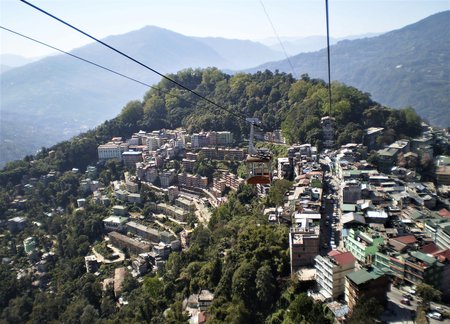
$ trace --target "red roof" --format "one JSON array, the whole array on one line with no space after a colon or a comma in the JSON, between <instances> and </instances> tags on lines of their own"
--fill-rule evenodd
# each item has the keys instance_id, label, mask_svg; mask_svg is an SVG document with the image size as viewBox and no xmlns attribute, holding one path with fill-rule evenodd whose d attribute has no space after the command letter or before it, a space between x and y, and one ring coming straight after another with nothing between
<instances>
[{"instance_id":1,"label":"red roof","mask_svg":"<svg viewBox=\"0 0 450 324\"><path fill-rule=\"evenodd\" d=\"M445 260L446 260L450 261L450 251L448 248L447 250L441 251L437 253L435 253L435 256L437 256L440 262L445 262Z\"/></svg>"},{"instance_id":2,"label":"red roof","mask_svg":"<svg viewBox=\"0 0 450 324\"><path fill-rule=\"evenodd\" d=\"M355 262L355 258L352 254L351 252L345 252L343 253L342 253L332 256L339 265L344 265Z\"/></svg>"},{"instance_id":3,"label":"red roof","mask_svg":"<svg viewBox=\"0 0 450 324\"><path fill-rule=\"evenodd\" d=\"M438 213L441 217L450 218L450 211L446 210L448 209L442 208Z\"/></svg>"},{"instance_id":4,"label":"red roof","mask_svg":"<svg viewBox=\"0 0 450 324\"><path fill-rule=\"evenodd\" d=\"M417 242L417 240L414 235L406 235L408 236L403 236L392 238L392 240L395 240L404 244L412 244Z\"/></svg>"},{"instance_id":5,"label":"red roof","mask_svg":"<svg viewBox=\"0 0 450 324\"><path fill-rule=\"evenodd\" d=\"M430 243L421 247L420 252L427 254L432 254L440 250L436 244L434 243Z\"/></svg>"},{"instance_id":6,"label":"red roof","mask_svg":"<svg viewBox=\"0 0 450 324\"><path fill-rule=\"evenodd\" d=\"M328 254L328 256L332 257L333 256L341 254L343 252L341 252L337 250L331 250Z\"/></svg>"}]
</instances>

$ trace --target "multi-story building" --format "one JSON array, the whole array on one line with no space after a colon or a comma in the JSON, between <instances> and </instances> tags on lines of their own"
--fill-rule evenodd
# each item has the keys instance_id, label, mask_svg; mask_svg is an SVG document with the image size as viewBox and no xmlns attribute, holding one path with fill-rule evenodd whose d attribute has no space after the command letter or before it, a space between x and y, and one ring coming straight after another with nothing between
<instances>
[{"instance_id":1,"label":"multi-story building","mask_svg":"<svg viewBox=\"0 0 450 324\"><path fill-rule=\"evenodd\" d=\"M229 131L219 131L217 132L216 133L216 141L218 146L225 146L229 145L233 143L233 134Z\"/></svg>"},{"instance_id":2,"label":"multi-story building","mask_svg":"<svg viewBox=\"0 0 450 324\"><path fill-rule=\"evenodd\" d=\"M377 143L376 140L378 136L382 135L384 128L378 127L371 127L367 129L366 128L363 143L367 146L369 151L379 148Z\"/></svg>"},{"instance_id":3,"label":"multi-story building","mask_svg":"<svg viewBox=\"0 0 450 324\"><path fill-rule=\"evenodd\" d=\"M126 248L128 249L130 253L137 254L138 254L151 251L151 245L148 243L141 242L133 239L127 236L114 231L107 234L112 244L120 248Z\"/></svg>"},{"instance_id":4,"label":"multi-story building","mask_svg":"<svg viewBox=\"0 0 450 324\"><path fill-rule=\"evenodd\" d=\"M355 203L359 200L361 199L361 185L358 181L354 180L352 180L345 183L343 189L342 187L342 191L343 203Z\"/></svg>"},{"instance_id":5,"label":"multi-story building","mask_svg":"<svg viewBox=\"0 0 450 324\"><path fill-rule=\"evenodd\" d=\"M378 166L379 170L385 173L390 173L393 166L396 164L397 160L398 154L401 151L397 148L393 148L389 147L378 151Z\"/></svg>"},{"instance_id":6,"label":"multi-story building","mask_svg":"<svg viewBox=\"0 0 450 324\"><path fill-rule=\"evenodd\" d=\"M189 172L193 172L196 162L197 162L196 159L189 159L185 158L182 160L182 164L184 171Z\"/></svg>"},{"instance_id":7,"label":"multi-story building","mask_svg":"<svg viewBox=\"0 0 450 324\"><path fill-rule=\"evenodd\" d=\"M172 202L173 201L179 196L179 190L177 186L171 186L167 188L167 192L169 200L170 201Z\"/></svg>"},{"instance_id":8,"label":"multi-story building","mask_svg":"<svg viewBox=\"0 0 450 324\"><path fill-rule=\"evenodd\" d=\"M360 262L364 264L371 264L373 257L378 250L379 246L384 243L384 239L377 233L362 232L354 229L350 229L348 235L345 239L345 246L347 250L351 252L356 259Z\"/></svg>"},{"instance_id":9,"label":"multi-story building","mask_svg":"<svg viewBox=\"0 0 450 324\"><path fill-rule=\"evenodd\" d=\"M149 227L135 222L131 221L125 224L128 232L132 233L152 242L157 243L160 241L160 234L158 230Z\"/></svg>"},{"instance_id":10,"label":"multi-story building","mask_svg":"<svg viewBox=\"0 0 450 324\"><path fill-rule=\"evenodd\" d=\"M332 148L334 145L334 136L335 128L334 130L335 121L335 117L326 116L322 118L321 119L322 130L324 142L324 147L328 148Z\"/></svg>"},{"instance_id":11,"label":"multi-story building","mask_svg":"<svg viewBox=\"0 0 450 324\"><path fill-rule=\"evenodd\" d=\"M163 172L159 174L160 182L162 188L168 188L173 182L176 176L176 172L175 169L170 169L170 170Z\"/></svg>"},{"instance_id":12,"label":"multi-story building","mask_svg":"<svg viewBox=\"0 0 450 324\"><path fill-rule=\"evenodd\" d=\"M242 161L245 157L245 150L236 148L235 149L231 148L221 148L205 147L200 148L200 152L204 154L206 158L213 160L229 160Z\"/></svg>"},{"instance_id":13,"label":"multi-story building","mask_svg":"<svg viewBox=\"0 0 450 324\"><path fill-rule=\"evenodd\" d=\"M89 273L94 273L98 270L99 264L95 255L87 255L89 256L85 256L85 262L86 272Z\"/></svg>"},{"instance_id":14,"label":"multi-story building","mask_svg":"<svg viewBox=\"0 0 450 324\"><path fill-rule=\"evenodd\" d=\"M425 224L425 231L441 249L450 249L450 220L442 219L429 219Z\"/></svg>"},{"instance_id":15,"label":"multi-story building","mask_svg":"<svg viewBox=\"0 0 450 324\"><path fill-rule=\"evenodd\" d=\"M110 231L117 231L121 232L125 230L126 226L126 222L128 221L128 217L119 216L115 216L113 215L103 219L105 230Z\"/></svg>"},{"instance_id":16,"label":"multi-story building","mask_svg":"<svg viewBox=\"0 0 450 324\"><path fill-rule=\"evenodd\" d=\"M194 211L195 209L195 205L193 201L189 199L182 197L177 197L174 202L175 206L179 207L187 211Z\"/></svg>"},{"instance_id":17,"label":"multi-story building","mask_svg":"<svg viewBox=\"0 0 450 324\"><path fill-rule=\"evenodd\" d=\"M310 266L314 264L314 258L319 254L320 244L319 230L319 226L313 226L307 223L303 224L307 226L297 227L291 228L289 235L290 258L291 268L291 274L294 274L300 267L305 266Z\"/></svg>"},{"instance_id":18,"label":"multi-story building","mask_svg":"<svg viewBox=\"0 0 450 324\"><path fill-rule=\"evenodd\" d=\"M155 206L156 211L167 215L173 217L179 221L185 221L186 218L189 212L183 209L176 206L174 206L168 205L164 203L160 203Z\"/></svg>"},{"instance_id":19,"label":"multi-story building","mask_svg":"<svg viewBox=\"0 0 450 324\"><path fill-rule=\"evenodd\" d=\"M135 167L137 162L142 162L143 160L142 152L140 151L126 151L122 153L122 159L125 166L126 167Z\"/></svg>"},{"instance_id":20,"label":"multi-story building","mask_svg":"<svg viewBox=\"0 0 450 324\"><path fill-rule=\"evenodd\" d=\"M346 274L345 289L345 300L349 308L352 310L357 303L362 297L369 298L375 298L382 305L386 305L387 301L387 293L389 290L390 283L387 275L375 269L371 271L363 269Z\"/></svg>"},{"instance_id":21,"label":"multi-story building","mask_svg":"<svg viewBox=\"0 0 450 324\"><path fill-rule=\"evenodd\" d=\"M440 166L438 167L437 167L435 172L436 176L436 180L439 186L440 185L450 185L450 166Z\"/></svg>"},{"instance_id":22,"label":"multi-story building","mask_svg":"<svg viewBox=\"0 0 450 324\"><path fill-rule=\"evenodd\" d=\"M206 133L194 133L191 137L191 147L193 148L197 148L204 147L209 145L209 140Z\"/></svg>"},{"instance_id":23,"label":"multi-story building","mask_svg":"<svg viewBox=\"0 0 450 324\"><path fill-rule=\"evenodd\" d=\"M112 141L98 146L98 157L100 161L108 160L111 159L115 159L121 161L122 159L122 153L128 150L128 144L124 143L120 140L121 141L115 140Z\"/></svg>"},{"instance_id":24,"label":"multi-story building","mask_svg":"<svg viewBox=\"0 0 450 324\"><path fill-rule=\"evenodd\" d=\"M202 177L198 175L194 175L186 173L182 173L178 175L178 182L180 186L198 188L202 189L206 189L208 185L208 181L207 177Z\"/></svg>"},{"instance_id":25,"label":"multi-story building","mask_svg":"<svg viewBox=\"0 0 450 324\"><path fill-rule=\"evenodd\" d=\"M416 251L411 251L407 257L405 258L404 265L405 272L404 276L404 280L414 284L425 283L429 284L435 287L440 287L442 279L442 272L444 268L444 265L436 260L435 258L426 254ZM446 277L445 280L449 280Z\"/></svg>"},{"instance_id":26,"label":"multi-story building","mask_svg":"<svg viewBox=\"0 0 450 324\"><path fill-rule=\"evenodd\" d=\"M320 292L324 297L326 299L337 299L340 295L344 294L345 288L345 276L349 273L355 271L355 259L351 252L341 252L334 250L324 257L319 255L315 257L316 279L317 284L320 288Z\"/></svg>"}]
</instances>

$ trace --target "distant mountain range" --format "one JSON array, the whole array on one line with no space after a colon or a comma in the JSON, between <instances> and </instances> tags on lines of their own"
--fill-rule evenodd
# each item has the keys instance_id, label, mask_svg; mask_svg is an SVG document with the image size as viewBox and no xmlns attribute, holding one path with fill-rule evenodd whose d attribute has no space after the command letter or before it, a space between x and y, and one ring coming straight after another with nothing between
<instances>
[{"instance_id":1,"label":"distant mountain range","mask_svg":"<svg viewBox=\"0 0 450 324\"><path fill-rule=\"evenodd\" d=\"M95 126L115 116L128 101L141 98L148 88L62 54L45 58L29 64L11 69L1 74L0 129L0 164L34 153L43 146L49 146ZM339 42L332 47L332 78L357 87L372 94L375 100L393 107L414 106L420 115L439 125L448 125L450 59L449 11L429 17L405 28L375 37ZM282 52L253 41L190 37L161 28L149 26L126 34L108 37L104 41L163 73L174 73L182 69L214 66L228 72L235 71L253 72L264 69L292 72ZM71 53L93 61L149 84L160 82L160 77L98 44L91 44L75 50ZM326 51L322 49L316 52L299 54L290 58L297 75L308 73L311 77L326 78Z\"/></svg>"},{"instance_id":2,"label":"distant mountain range","mask_svg":"<svg viewBox=\"0 0 450 324\"><path fill-rule=\"evenodd\" d=\"M0 142L0 164L35 152L43 146L48 146L77 134L117 115L123 106L132 99L141 98L148 88L62 54L45 58L37 62L9 70L1 74L1 89L2 93L0 110L1 114ZM189 67L204 67L215 66L225 70L243 69L270 61L282 59L283 55L257 42L216 38L197 38L185 36L165 29L150 26L126 34L108 37L104 41L157 70L163 73L173 73ZM91 44L75 50L72 53L147 83L151 84L161 81L159 76L97 44Z\"/></svg>"},{"instance_id":3,"label":"distant mountain range","mask_svg":"<svg viewBox=\"0 0 450 324\"><path fill-rule=\"evenodd\" d=\"M280 41L276 38L272 37L259 40L259 42L269 47L274 50L279 51L284 51L280 43L281 42L288 55L296 55L300 53L311 52L317 51L321 49L326 48L327 43L326 36L316 35L318 36L312 36L297 38L299 37L281 37ZM368 33L368 34L348 36L339 38L330 37L330 45L333 45L342 40L350 40L363 38L372 37L379 35L379 33Z\"/></svg>"},{"instance_id":4,"label":"distant mountain range","mask_svg":"<svg viewBox=\"0 0 450 324\"><path fill-rule=\"evenodd\" d=\"M420 116L439 126L450 126L450 11L445 11L434 15L400 29L375 37L353 40L342 41L331 47L331 72L332 80L337 80L372 94L373 99L383 104L396 108L411 106L417 111ZM297 75L308 73L310 77L327 79L327 64L326 49L311 53L303 53L290 58L290 62L293 66ZM291 66L287 60L282 60L261 65L246 72L253 72L266 69L292 72Z\"/></svg>"}]
</instances>

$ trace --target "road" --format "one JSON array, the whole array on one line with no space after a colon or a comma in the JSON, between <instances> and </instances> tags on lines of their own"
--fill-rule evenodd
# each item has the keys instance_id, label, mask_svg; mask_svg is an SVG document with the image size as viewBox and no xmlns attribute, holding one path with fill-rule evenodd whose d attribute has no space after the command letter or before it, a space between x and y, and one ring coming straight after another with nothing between
<instances>
[{"instance_id":1,"label":"road","mask_svg":"<svg viewBox=\"0 0 450 324\"><path fill-rule=\"evenodd\" d=\"M408 291L405 289L401 290L391 285L391 290L388 294L388 304L385 311L382 316L381 319L389 323L408 324L413 324L413 318L418 305L418 297L413 295L413 300L411 301L411 305L405 305L400 302L403 298L403 294ZM450 320L439 321L434 319L428 318L430 324L450 323ZM449 309L448 307L435 303L431 303L431 308L434 309L437 305L448 311Z\"/></svg>"}]
</instances>

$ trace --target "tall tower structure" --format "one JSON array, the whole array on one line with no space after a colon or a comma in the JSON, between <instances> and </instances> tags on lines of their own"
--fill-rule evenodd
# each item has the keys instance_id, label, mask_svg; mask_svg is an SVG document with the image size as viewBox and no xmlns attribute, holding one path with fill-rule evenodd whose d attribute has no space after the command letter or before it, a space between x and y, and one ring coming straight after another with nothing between
<instances>
[{"instance_id":1,"label":"tall tower structure","mask_svg":"<svg viewBox=\"0 0 450 324\"><path fill-rule=\"evenodd\" d=\"M335 118L330 116L326 116L321 118L321 123L323 135L324 145L325 148L333 148L334 144L335 121Z\"/></svg>"}]
</instances>

